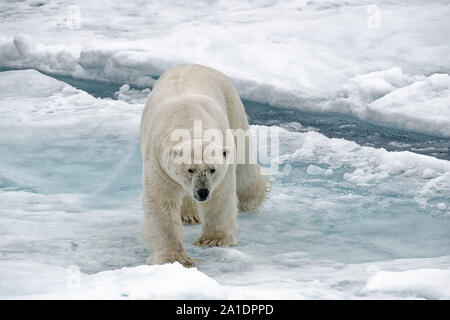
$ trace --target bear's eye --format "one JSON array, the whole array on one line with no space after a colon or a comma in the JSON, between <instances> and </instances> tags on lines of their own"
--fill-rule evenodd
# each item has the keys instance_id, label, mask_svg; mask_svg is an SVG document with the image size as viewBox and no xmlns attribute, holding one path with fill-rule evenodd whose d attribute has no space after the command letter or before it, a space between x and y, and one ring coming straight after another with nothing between
<instances>
[{"instance_id":1,"label":"bear's eye","mask_svg":"<svg viewBox=\"0 0 450 320\"><path fill-rule=\"evenodd\" d=\"M216 170L215 169L211 169L210 172L211 174L215 173Z\"/></svg>"},{"instance_id":2,"label":"bear's eye","mask_svg":"<svg viewBox=\"0 0 450 320\"><path fill-rule=\"evenodd\" d=\"M191 168L189 169L188 170L189 173L194 173L195 170Z\"/></svg>"}]
</instances>

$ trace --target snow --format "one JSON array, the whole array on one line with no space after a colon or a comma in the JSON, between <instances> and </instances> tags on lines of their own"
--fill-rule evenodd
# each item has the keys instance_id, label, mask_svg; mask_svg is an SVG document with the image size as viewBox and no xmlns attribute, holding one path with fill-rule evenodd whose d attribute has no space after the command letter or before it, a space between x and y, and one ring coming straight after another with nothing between
<instances>
[{"instance_id":1,"label":"snow","mask_svg":"<svg viewBox=\"0 0 450 320\"><path fill-rule=\"evenodd\" d=\"M182 3L178 1L148 2L137 0L118 3L112 0L102 1L81 0L75 4L71 1L42 0L38 1L9 1L0 3L0 68L35 68L44 72L86 79L97 79L150 88L159 74L173 65L190 62L208 65L222 71L231 77L243 98L282 107L290 107L304 110L348 113L367 121L398 128L445 137L450 137L449 126L450 98L448 92L448 73L450 62L450 49L447 45L450 27L448 18L450 9L446 1L414 1L406 4L402 1L344 1L340 0L290 1L225 1Z\"/></svg>"},{"instance_id":2,"label":"snow","mask_svg":"<svg viewBox=\"0 0 450 320\"><path fill-rule=\"evenodd\" d=\"M65 275L57 279L60 283L54 283L53 292L29 296L25 298L32 299L111 299L117 300L125 299L226 299L226 292L218 283L194 268L190 269L185 268L178 263L161 266L139 266L131 268L124 268L112 271L105 271L90 275L82 274L76 266L71 266L66 270Z\"/></svg>"},{"instance_id":3,"label":"snow","mask_svg":"<svg viewBox=\"0 0 450 320\"><path fill-rule=\"evenodd\" d=\"M417 269L400 272L395 272L381 271L374 275L368 282L364 290L367 291L395 292L413 296L415 295L421 297L435 299L437 298L450 299L450 270L432 269Z\"/></svg>"},{"instance_id":4,"label":"snow","mask_svg":"<svg viewBox=\"0 0 450 320\"><path fill-rule=\"evenodd\" d=\"M344 89L347 98L343 99L351 103L350 111L361 118L380 124L428 134L450 137L450 77L446 74L435 73L428 77L420 76L409 77L399 68L392 68L388 70L375 72L354 77Z\"/></svg>"},{"instance_id":5,"label":"snow","mask_svg":"<svg viewBox=\"0 0 450 320\"><path fill-rule=\"evenodd\" d=\"M145 97L149 91L122 86L116 94L117 99L98 98L35 70L0 71L0 233L0 299L60 298L69 299L153 299L157 298L180 299L400 299L407 298L448 299L450 260L450 161L405 151L391 152L384 149L365 146L344 139L330 138L299 123L286 123L284 127L251 126L256 133L275 128L280 132L280 172L273 176L273 190L260 215L239 215L240 230L237 247L204 249L191 245L201 233L201 226L184 227L185 246L189 255L200 260L196 269L184 269L179 265L145 266L148 250L143 248L140 238L142 217L141 200L141 168L139 146L139 123Z\"/></svg>"},{"instance_id":6,"label":"snow","mask_svg":"<svg viewBox=\"0 0 450 320\"><path fill-rule=\"evenodd\" d=\"M450 133L450 77L446 74L434 74L422 80L417 81L410 85L396 90L369 104L368 108L369 118L373 121L377 121L383 123L392 123L404 129L449 137Z\"/></svg>"},{"instance_id":7,"label":"snow","mask_svg":"<svg viewBox=\"0 0 450 320\"><path fill-rule=\"evenodd\" d=\"M330 175L333 173L332 169L329 169L325 170L317 166L313 165L309 165L306 171L308 175L322 175L320 174Z\"/></svg>"}]
</instances>

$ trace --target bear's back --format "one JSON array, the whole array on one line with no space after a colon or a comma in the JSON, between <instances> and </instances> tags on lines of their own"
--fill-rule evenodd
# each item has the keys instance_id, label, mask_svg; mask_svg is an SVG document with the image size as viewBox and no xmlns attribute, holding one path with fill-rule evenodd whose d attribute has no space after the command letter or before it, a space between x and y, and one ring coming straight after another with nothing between
<instances>
[{"instance_id":1,"label":"bear's back","mask_svg":"<svg viewBox=\"0 0 450 320\"><path fill-rule=\"evenodd\" d=\"M153 89L151 96L152 103L162 103L166 100L185 94L196 94L205 95L220 103L225 104L224 90L225 90L229 82L228 78L223 74L211 68L195 64L184 64L173 68L164 73L156 83Z\"/></svg>"},{"instance_id":2,"label":"bear's back","mask_svg":"<svg viewBox=\"0 0 450 320\"><path fill-rule=\"evenodd\" d=\"M205 124L215 126L210 120L214 118L219 127L229 127L226 97L226 93L227 87L232 86L227 77L221 73L213 69L199 65L193 64L185 64L173 68L164 73L156 83L146 104L141 120L141 142L151 136L155 138L160 135L163 135L175 125L178 127L189 126L192 119L205 120Z\"/></svg>"}]
</instances>

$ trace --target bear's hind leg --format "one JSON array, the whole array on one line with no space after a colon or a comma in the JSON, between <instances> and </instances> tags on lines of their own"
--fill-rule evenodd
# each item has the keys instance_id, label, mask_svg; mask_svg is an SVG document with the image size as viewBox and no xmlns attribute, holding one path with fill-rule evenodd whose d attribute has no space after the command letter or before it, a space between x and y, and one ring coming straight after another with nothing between
<instances>
[{"instance_id":1,"label":"bear's hind leg","mask_svg":"<svg viewBox=\"0 0 450 320\"><path fill-rule=\"evenodd\" d=\"M258 212L270 191L270 180L265 176L261 174L259 165L255 164L239 164L237 167L237 186L238 208L240 212L249 213L254 213Z\"/></svg>"},{"instance_id":2,"label":"bear's hind leg","mask_svg":"<svg viewBox=\"0 0 450 320\"><path fill-rule=\"evenodd\" d=\"M200 224L200 219L198 214L196 205L193 199L189 196L185 196L187 197L184 197L181 209L181 217L183 224L188 225Z\"/></svg>"}]
</instances>

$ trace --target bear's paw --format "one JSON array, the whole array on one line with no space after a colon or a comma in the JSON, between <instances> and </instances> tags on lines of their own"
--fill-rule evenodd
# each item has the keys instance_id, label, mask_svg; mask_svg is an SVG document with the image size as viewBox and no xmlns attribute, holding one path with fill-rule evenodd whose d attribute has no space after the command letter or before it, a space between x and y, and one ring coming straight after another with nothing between
<instances>
[{"instance_id":1,"label":"bear's paw","mask_svg":"<svg viewBox=\"0 0 450 320\"><path fill-rule=\"evenodd\" d=\"M232 246L236 245L236 241L233 235L209 235L207 236L202 236L193 244L200 247L215 247L228 246Z\"/></svg>"},{"instance_id":2,"label":"bear's paw","mask_svg":"<svg viewBox=\"0 0 450 320\"><path fill-rule=\"evenodd\" d=\"M193 259L188 256L185 252L181 252L175 251L177 252L172 252L162 255L157 256L159 257L154 257L152 256L148 258L147 263L151 265L155 264L159 264L172 263L178 262L185 267L194 267L197 261L196 259Z\"/></svg>"}]
</instances>

